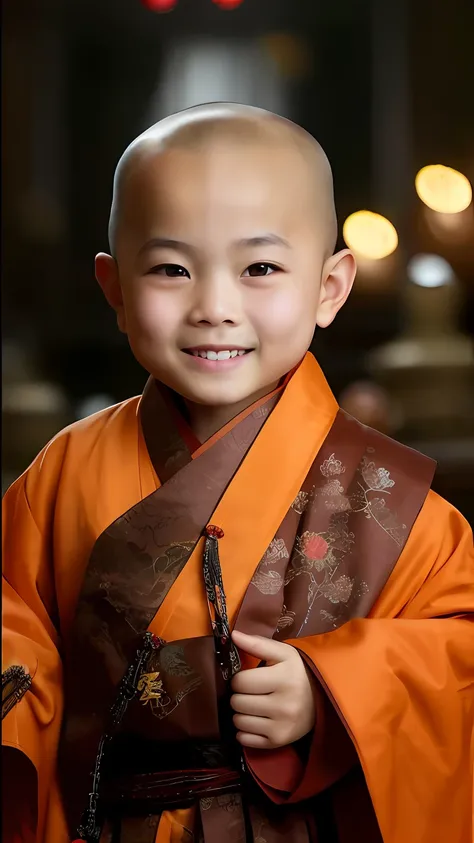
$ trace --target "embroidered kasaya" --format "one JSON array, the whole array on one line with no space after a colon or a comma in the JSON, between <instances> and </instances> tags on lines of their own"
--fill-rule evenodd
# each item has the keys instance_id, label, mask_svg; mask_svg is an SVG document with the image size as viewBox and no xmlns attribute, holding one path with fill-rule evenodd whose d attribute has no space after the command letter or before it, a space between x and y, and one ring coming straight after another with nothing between
<instances>
[{"instance_id":1,"label":"embroidered kasaya","mask_svg":"<svg viewBox=\"0 0 474 843\"><path fill-rule=\"evenodd\" d=\"M159 671L149 667L150 654L162 648L167 643L148 631L143 638L143 643L138 650L119 687L117 695L110 710L107 730L100 738L93 770L91 774L92 788L88 798L88 804L77 831L78 839L73 843L99 843L107 802L107 793L101 801L101 779L108 747L119 729L129 704L136 696L145 706L152 701L158 702L165 693ZM214 637L216 659L224 680L232 678L240 668L239 652L232 641L227 614L226 601L218 552L218 541L225 533L218 527L209 524L205 531L206 538L203 557L203 572ZM159 784L155 783L154 798L148 781L146 803L149 807L153 798L160 811L166 806L190 804L197 798L203 799L212 797L221 792L228 794L240 788L240 775L233 768L194 771L192 782L190 776L171 775L168 781L164 778ZM187 788L186 794L179 792L183 785ZM122 783L121 802L125 802ZM134 801L136 810L137 798L135 794ZM189 757L185 766L189 766Z\"/></svg>"},{"instance_id":2,"label":"embroidered kasaya","mask_svg":"<svg viewBox=\"0 0 474 843\"><path fill-rule=\"evenodd\" d=\"M205 843L220 843L224 831L232 842L263 835L267 843L276 843L283 829L290 843L326 842L321 836L321 816L337 816L337 793L325 792L325 809L318 809L318 794L301 808L272 805L242 766L229 705L229 681L240 666L240 656L232 643L226 577L222 564L236 526L219 515L221 502L258 445L271 411L278 412L279 394L264 402L196 459L174 441L177 435L153 382L145 392L141 409L146 441L157 471L166 464L166 482L107 528L94 545L84 580L66 654L66 714L60 752L64 801L73 831L89 797L89 807L79 829L87 843L120 839L121 843L153 843L163 811L187 807L197 811L194 822ZM261 553L260 561L251 574L233 625L244 632L304 643L306 637L334 630L353 618L367 616L392 572L426 496L434 470L433 462L365 427L339 411L324 442L308 461L299 483ZM111 738L106 711L116 705L119 665L124 675L147 631L160 633L160 609L192 564L201 574L194 587L207 605L210 620L206 636L169 640L149 653L133 685L133 693ZM342 713L330 703L334 746L349 743L340 776L366 808L367 843L381 839L364 780L348 738ZM265 496L249 515L239 508L238 527L262 521L267 503ZM324 680L309 659L305 661L324 690ZM89 773L96 763L91 788ZM162 431L150 422L159 419ZM245 577L245 558L239 575Z\"/></svg>"}]
</instances>

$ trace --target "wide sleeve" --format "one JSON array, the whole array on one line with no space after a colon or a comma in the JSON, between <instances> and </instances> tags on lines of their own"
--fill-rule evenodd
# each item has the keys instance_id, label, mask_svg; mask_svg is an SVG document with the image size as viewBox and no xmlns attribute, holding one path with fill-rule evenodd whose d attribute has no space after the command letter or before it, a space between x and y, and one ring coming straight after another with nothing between
<instances>
[{"instance_id":1,"label":"wide sleeve","mask_svg":"<svg viewBox=\"0 0 474 843\"><path fill-rule=\"evenodd\" d=\"M55 596L53 562L51 548L53 483L36 483L41 459L9 489L4 497L2 510L3 532L2 590L3 602L2 633L2 678L10 668L18 668L31 679L31 684L17 700L12 696L2 722L3 816L3 831L6 842L42 840L46 813L56 790L54 786L57 748L62 715L62 671Z\"/></svg>"},{"instance_id":2,"label":"wide sleeve","mask_svg":"<svg viewBox=\"0 0 474 843\"><path fill-rule=\"evenodd\" d=\"M264 760L252 763L253 774L266 780L265 792L275 801L296 802L320 792L334 777L347 771L351 756L340 733L341 725L353 747L364 774L384 843L397 843L401 840L462 843L473 843L474 652L474 552L471 528L458 512L434 493L430 493L394 572L369 618L352 620L334 632L287 641L298 649L319 688L317 711L323 711L323 718L313 732L305 763L295 763L295 747L285 748L292 775L287 775L284 789L275 775L269 778ZM324 747L327 742L332 749L330 765Z\"/></svg>"}]
</instances>

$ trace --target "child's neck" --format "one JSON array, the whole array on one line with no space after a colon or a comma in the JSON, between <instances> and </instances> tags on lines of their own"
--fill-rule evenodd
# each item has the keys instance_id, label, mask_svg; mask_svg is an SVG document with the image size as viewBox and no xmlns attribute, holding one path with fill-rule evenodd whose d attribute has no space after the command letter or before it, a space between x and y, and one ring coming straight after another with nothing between
<instances>
[{"instance_id":1,"label":"child's neck","mask_svg":"<svg viewBox=\"0 0 474 843\"><path fill-rule=\"evenodd\" d=\"M199 442L204 443L209 439L230 421L261 398L270 393L278 387L278 383L266 387L235 404L220 406L214 406L198 404L185 400L189 423L192 430Z\"/></svg>"}]
</instances>

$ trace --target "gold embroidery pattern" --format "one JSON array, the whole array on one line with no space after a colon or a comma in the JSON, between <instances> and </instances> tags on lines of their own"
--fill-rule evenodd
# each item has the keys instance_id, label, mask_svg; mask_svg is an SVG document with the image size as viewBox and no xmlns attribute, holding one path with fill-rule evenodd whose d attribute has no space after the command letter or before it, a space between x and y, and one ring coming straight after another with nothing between
<instances>
[{"instance_id":1,"label":"gold embroidery pattern","mask_svg":"<svg viewBox=\"0 0 474 843\"><path fill-rule=\"evenodd\" d=\"M289 558L289 553L286 547L284 540L280 538L274 538L270 544L261 561L261 565L269 565L274 564L279 560Z\"/></svg>"},{"instance_id":2,"label":"gold embroidery pattern","mask_svg":"<svg viewBox=\"0 0 474 843\"><path fill-rule=\"evenodd\" d=\"M163 683L160 677L160 673L157 671L152 673L142 674L137 685L137 691L141 693L140 700L145 705L153 699L158 699L161 697L163 690Z\"/></svg>"},{"instance_id":3,"label":"gold embroidery pattern","mask_svg":"<svg viewBox=\"0 0 474 843\"><path fill-rule=\"evenodd\" d=\"M259 590L263 595L276 595L284 585L284 577L279 571L273 570L263 570L266 566L275 565L278 561L289 559L289 553L283 538L274 538L270 544L252 578L251 584Z\"/></svg>"},{"instance_id":4,"label":"gold embroidery pattern","mask_svg":"<svg viewBox=\"0 0 474 843\"><path fill-rule=\"evenodd\" d=\"M174 644L163 646L159 653L159 665L152 664L152 669L145 675L156 678L160 677L160 692L149 697L151 713L160 720L170 716L187 696L196 690L202 683L202 677L186 662L184 647ZM167 675L176 679L181 677L184 681L181 687L171 694L167 689L166 677Z\"/></svg>"},{"instance_id":5,"label":"gold embroidery pattern","mask_svg":"<svg viewBox=\"0 0 474 843\"><path fill-rule=\"evenodd\" d=\"M278 622L276 631L277 633L286 628L290 627L294 622L296 613L287 609L285 603L282 608L282 612Z\"/></svg>"},{"instance_id":6,"label":"gold embroidery pattern","mask_svg":"<svg viewBox=\"0 0 474 843\"><path fill-rule=\"evenodd\" d=\"M309 500L309 495L307 491L300 490L297 495L291 506L291 507L298 515L302 515L305 511L307 507Z\"/></svg>"},{"instance_id":7,"label":"gold embroidery pattern","mask_svg":"<svg viewBox=\"0 0 474 843\"><path fill-rule=\"evenodd\" d=\"M334 452L329 458L324 461L320 467L321 474L325 477L328 478L345 473L346 469L343 465L341 461L336 459Z\"/></svg>"},{"instance_id":8,"label":"gold embroidery pattern","mask_svg":"<svg viewBox=\"0 0 474 843\"><path fill-rule=\"evenodd\" d=\"M320 472L327 482L319 488L314 487L308 492L300 492L291 507L296 511L306 510L311 502L317 499L324 501L325 507L331 514L328 530L318 532L309 530L296 537L295 546L285 579L285 586L301 575L308 577L308 610L297 634L300 635L309 618L316 601L322 598L339 608L335 613L321 608L321 618L334 627L340 625L351 605L369 591L367 583L360 579L340 572L340 567L348 553L353 549L356 535L353 531L353 518L359 514L374 521L398 546L402 546L406 536L406 525L400 523L396 515L390 510L386 500L395 484L388 470L377 465L373 457L374 449L368 449L357 469L355 489L346 490L341 480L347 469L333 452L320 466ZM285 608L276 631L291 625L288 612Z\"/></svg>"},{"instance_id":9,"label":"gold embroidery pattern","mask_svg":"<svg viewBox=\"0 0 474 843\"><path fill-rule=\"evenodd\" d=\"M390 495L390 489L394 487L395 483L386 469L381 467L376 467L375 462L364 456L358 469L360 478L357 483L358 489L350 496L352 513L363 513L367 519L373 519L376 523L398 546L402 546L406 536L407 526L399 522L396 516L388 507L384 497L372 497L372 493L378 493L385 496Z\"/></svg>"},{"instance_id":10,"label":"gold embroidery pattern","mask_svg":"<svg viewBox=\"0 0 474 843\"><path fill-rule=\"evenodd\" d=\"M209 810L212 806L214 797L208 797L206 798L201 798L200 801L200 805L202 810L205 811Z\"/></svg>"},{"instance_id":11,"label":"gold embroidery pattern","mask_svg":"<svg viewBox=\"0 0 474 843\"><path fill-rule=\"evenodd\" d=\"M280 534L287 535L283 527L268 547L252 579L252 583L264 596L274 596L284 588L284 602L274 634L281 634L282 639L291 627L294 636L301 635L317 603L322 603L319 613L321 620L330 628L337 628L356 610L361 599L369 593L369 586L360 575L352 575L351 562L347 557L355 552L360 517L369 519L400 547L406 539L406 525L401 523L389 506L390 495L395 485L389 470L376 464L375 448L367 447L365 453L356 469L349 472L346 465L333 452L316 469L322 480L300 490L289 509L302 518L299 528L304 531L296 535L289 563L284 571L281 560L288 559L288 549ZM307 578L308 586L301 591L291 584L303 576ZM326 528L318 530L319 523Z\"/></svg>"},{"instance_id":12,"label":"gold embroidery pattern","mask_svg":"<svg viewBox=\"0 0 474 843\"><path fill-rule=\"evenodd\" d=\"M285 586L296 578L304 574L309 578L308 595L308 608L304 619L297 634L300 635L303 628L307 623L316 600L326 597L333 604L347 604L353 593L355 580L345 575L336 578L337 571L343 559L352 546L355 538L353 533L349 531L348 522L348 513L338 513L332 517L328 530L320 533L308 531L297 537L293 556L285 580ZM316 573L323 574L322 578L316 577Z\"/></svg>"},{"instance_id":13,"label":"gold embroidery pattern","mask_svg":"<svg viewBox=\"0 0 474 843\"><path fill-rule=\"evenodd\" d=\"M267 571L269 572L261 571L258 567L250 583L257 588L263 595L274 595L278 593L284 584L284 580L279 572L273 570Z\"/></svg>"}]
</instances>

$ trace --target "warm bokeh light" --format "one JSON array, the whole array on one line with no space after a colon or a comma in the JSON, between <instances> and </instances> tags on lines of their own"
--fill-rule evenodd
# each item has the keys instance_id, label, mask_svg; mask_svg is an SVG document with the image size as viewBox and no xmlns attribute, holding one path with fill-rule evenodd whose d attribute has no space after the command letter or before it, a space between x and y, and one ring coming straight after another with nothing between
<instances>
[{"instance_id":1,"label":"warm bokeh light","mask_svg":"<svg viewBox=\"0 0 474 843\"><path fill-rule=\"evenodd\" d=\"M276 64L283 76L295 78L301 78L308 74L311 68L312 59L310 50L305 40L292 33L286 32L271 32L262 37L261 44L266 52Z\"/></svg>"},{"instance_id":2,"label":"warm bokeh light","mask_svg":"<svg viewBox=\"0 0 474 843\"><path fill-rule=\"evenodd\" d=\"M431 209L440 213L453 214L461 212L469 206L472 200L472 187L466 176L452 168L440 164L426 166L420 170L415 179L415 188L420 199Z\"/></svg>"},{"instance_id":3,"label":"warm bokeh light","mask_svg":"<svg viewBox=\"0 0 474 843\"><path fill-rule=\"evenodd\" d=\"M231 10L240 6L243 0L213 0L214 3L219 7L225 10Z\"/></svg>"},{"instance_id":4,"label":"warm bokeh light","mask_svg":"<svg viewBox=\"0 0 474 843\"><path fill-rule=\"evenodd\" d=\"M343 227L343 235L346 245L357 254L373 260L380 260L392 254L398 246L398 237L396 229L390 221L381 215L367 210L363 210L354 213L347 218Z\"/></svg>"},{"instance_id":5,"label":"warm bokeh light","mask_svg":"<svg viewBox=\"0 0 474 843\"><path fill-rule=\"evenodd\" d=\"M172 10L177 4L177 0L142 0L143 5L150 10L155 12L162 13L168 12Z\"/></svg>"},{"instance_id":6,"label":"warm bokeh light","mask_svg":"<svg viewBox=\"0 0 474 843\"><path fill-rule=\"evenodd\" d=\"M452 268L448 262L440 256L435 254L418 254L411 258L408 264L407 271L408 277L411 282L419 286L430 288L444 286L454 281L454 273Z\"/></svg>"}]
</instances>

